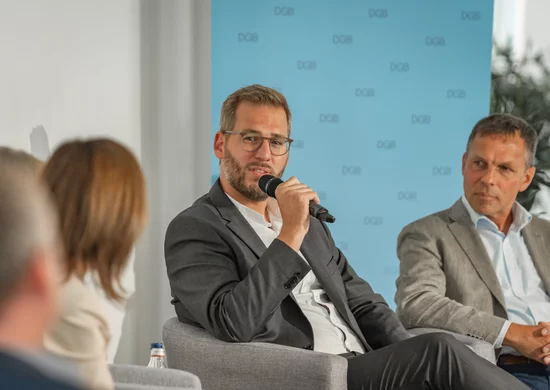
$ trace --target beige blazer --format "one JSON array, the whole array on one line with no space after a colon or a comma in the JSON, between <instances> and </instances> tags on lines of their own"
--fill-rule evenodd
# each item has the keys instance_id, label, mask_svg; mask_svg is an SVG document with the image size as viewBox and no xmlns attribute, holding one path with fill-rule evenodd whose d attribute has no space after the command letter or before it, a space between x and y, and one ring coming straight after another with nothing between
<instances>
[{"instance_id":1,"label":"beige blazer","mask_svg":"<svg viewBox=\"0 0 550 390\"><path fill-rule=\"evenodd\" d=\"M460 198L451 208L426 217L414 222L403 229L398 238L397 251L400 262L400 275L397 281L396 301L399 318L407 328L426 327L445 329L487 341L494 344L507 316L504 297L498 280L490 259L465 207ZM533 216L530 223L521 231L532 260L548 293L550 289L550 222Z\"/></svg>"},{"instance_id":2,"label":"beige blazer","mask_svg":"<svg viewBox=\"0 0 550 390\"><path fill-rule=\"evenodd\" d=\"M54 328L45 336L44 345L47 350L73 363L78 369L83 382L87 388L96 390L111 390L115 387L106 363L108 346L110 337L107 317L102 300L85 286L82 281L75 277L71 277L62 287L60 295L60 316Z\"/></svg>"}]
</instances>

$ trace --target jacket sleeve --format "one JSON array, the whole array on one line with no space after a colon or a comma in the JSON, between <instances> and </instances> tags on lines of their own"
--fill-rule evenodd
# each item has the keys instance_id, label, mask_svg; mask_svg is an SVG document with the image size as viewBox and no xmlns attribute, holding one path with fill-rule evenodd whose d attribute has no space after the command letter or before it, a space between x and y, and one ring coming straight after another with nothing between
<instances>
[{"instance_id":1,"label":"jacket sleeve","mask_svg":"<svg viewBox=\"0 0 550 390\"><path fill-rule=\"evenodd\" d=\"M436 240L426 232L430 229L425 229L414 223L403 229L398 238L397 251L400 262L400 275L396 283L397 287L396 299L398 315L405 326L409 328L425 327L443 329L462 334L479 338L494 344L506 320L493 315L462 304L446 297L446 278L443 267L443 261Z\"/></svg>"},{"instance_id":2,"label":"jacket sleeve","mask_svg":"<svg viewBox=\"0 0 550 390\"><path fill-rule=\"evenodd\" d=\"M235 254L229 245L213 227L192 217L179 214L168 227L165 243L165 256L169 280L174 295L203 327L220 340L234 342L249 342L255 337L281 303L298 283L310 270L309 265L291 248L276 238L246 275L240 275Z\"/></svg>"}]
</instances>

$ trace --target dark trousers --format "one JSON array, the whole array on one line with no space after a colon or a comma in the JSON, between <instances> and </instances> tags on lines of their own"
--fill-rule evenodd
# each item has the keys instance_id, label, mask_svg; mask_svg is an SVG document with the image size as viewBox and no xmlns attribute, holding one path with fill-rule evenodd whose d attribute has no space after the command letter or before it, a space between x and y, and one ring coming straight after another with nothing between
<instances>
[{"instance_id":1,"label":"dark trousers","mask_svg":"<svg viewBox=\"0 0 550 390\"><path fill-rule=\"evenodd\" d=\"M466 346L455 339L452 335L441 333L431 333L422 335L358 356L346 356L348 360L348 390L388 390L392 389L411 390L438 389L460 390L464 389L479 390L511 390L518 389L529 390L527 386L500 368L478 356Z\"/></svg>"},{"instance_id":2,"label":"dark trousers","mask_svg":"<svg viewBox=\"0 0 550 390\"><path fill-rule=\"evenodd\" d=\"M550 390L550 368L540 363L532 363L530 364L519 364L501 365L501 369L505 370L528 386L532 390Z\"/></svg>"}]
</instances>

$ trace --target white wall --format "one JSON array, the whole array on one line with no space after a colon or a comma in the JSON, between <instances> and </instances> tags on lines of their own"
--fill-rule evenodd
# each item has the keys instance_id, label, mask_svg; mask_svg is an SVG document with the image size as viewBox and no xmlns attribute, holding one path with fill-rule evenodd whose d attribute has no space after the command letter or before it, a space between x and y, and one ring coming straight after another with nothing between
<instances>
[{"instance_id":1,"label":"white wall","mask_svg":"<svg viewBox=\"0 0 550 390\"><path fill-rule=\"evenodd\" d=\"M166 227L172 218L209 189L210 176L210 0L0 0L0 144L32 151L44 158L61 142L74 137L109 136L126 144L140 157L147 179L150 208L149 225L137 246L135 266L137 291L130 303L116 362L146 364L150 342L160 340L162 324L174 315L164 263L163 244Z\"/></svg>"},{"instance_id":2,"label":"white wall","mask_svg":"<svg viewBox=\"0 0 550 390\"><path fill-rule=\"evenodd\" d=\"M75 137L108 136L114 138L128 146L139 156L141 152L140 39L140 3L135 0L0 0L0 134L0 144L33 152L43 159L62 141ZM132 359L131 347L136 336L136 325L128 324L120 347L124 360Z\"/></svg>"},{"instance_id":3,"label":"white wall","mask_svg":"<svg viewBox=\"0 0 550 390\"><path fill-rule=\"evenodd\" d=\"M48 135L51 148L66 138L88 135L110 135L124 142L139 154L140 150L140 95L139 30L139 3L131 0L0 0L0 108L0 144L21 148L30 151L30 134L33 127L42 125Z\"/></svg>"}]
</instances>

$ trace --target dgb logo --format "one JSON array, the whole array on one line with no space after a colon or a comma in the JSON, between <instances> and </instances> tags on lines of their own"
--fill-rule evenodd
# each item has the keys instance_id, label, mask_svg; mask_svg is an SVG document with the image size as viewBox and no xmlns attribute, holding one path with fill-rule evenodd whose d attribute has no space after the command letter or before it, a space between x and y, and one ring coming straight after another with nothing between
<instances>
[{"instance_id":1,"label":"dgb logo","mask_svg":"<svg viewBox=\"0 0 550 390\"><path fill-rule=\"evenodd\" d=\"M278 7L274 7L274 14L277 16L293 16L294 14L294 7L284 6L283 7L277 6Z\"/></svg>"},{"instance_id":2,"label":"dgb logo","mask_svg":"<svg viewBox=\"0 0 550 390\"><path fill-rule=\"evenodd\" d=\"M432 170L432 174L435 176L436 175L451 175L451 173L452 171L450 166L434 166Z\"/></svg>"},{"instance_id":3,"label":"dgb logo","mask_svg":"<svg viewBox=\"0 0 550 390\"><path fill-rule=\"evenodd\" d=\"M389 16L388 9L371 9L373 8L369 9L369 18L389 18L387 17Z\"/></svg>"},{"instance_id":4,"label":"dgb logo","mask_svg":"<svg viewBox=\"0 0 550 390\"><path fill-rule=\"evenodd\" d=\"M445 46L445 39L444 37L434 36L428 36L425 38L425 42L426 46Z\"/></svg>"},{"instance_id":5,"label":"dgb logo","mask_svg":"<svg viewBox=\"0 0 550 390\"><path fill-rule=\"evenodd\" d=\"M339 115L337 114L332 114L326 113L328 114L320 114L319 119L321 123L339 123Z\"/></svg>"},{"instance_id":6,"label":"dgb logo","mask_svg":"<svg viewBox=\"0 0 550 390\"><path fill-rule=\"evenodd\" d=\"M383 224L383 217L379 216L365 216L364 219L364 225L377 226L379 226Z\"/></svg>"},{"instance_id":7,"label":"dgb logo","mask_svg":"<svg viewBox=\"0 0 550 390\"><path fill-rule=\"evenodd\" d=\"M354 165L345 165L343 166L342 167L342 175L360 175L362 170L360 166Z\"/></svg>"},{"instance_id":8,"label":"dgb logo","mask_svg":"<svg viewBox=\"0 0 550 390\"><path fill-rule=\"evenodd\" d=\"M355 91L355 96L358 97L371 97L375 96L375 89L373 88L356 88Z\"/></svg>"},{"instance_id":9,"label":"dgb logo","mask_svg":"<svg viewBox=\"0 0 550 390\"><path fill-rule=\"evenodd\" d=\"M316 70L317 66L317 65L316 61L297 61L297 68L300 70Z\"/></svg>"},{"instance_id":10,"label":"dgb logo","mask_svg":"<svg viewBox=\"0 0 550 390\"><path fill-rule=\"evenodd\" d=\"M258 34L256 33L238 33L238 41L241 42L257 42L258 40Z\"/></svg>"},{"instance_id":11,"label":"dgb logo","mask_svg":"<svg viewBox=\"0 0 550 390\"><path fill-rule=\"evenodd\" d=\"M414 124L430 124L431 122L431 116L429 115L412 115L411 118L411 123Z\"/></svg>"},{"instance_id":12,"label":"dgb logo","mask_svg":"<svg viewBox=\"0 0 550 390\"><path fill-rule=\"evenodd\" d=\"M409 71L409 63L407 62L391 62L390 65L390 71L395 72L405 72Z\"/></svg>"},{"instance_id":13,"label":"dgb logo","mask_svg":"<svg viewBox=\"0 0 550 390\"><path fill-rule=\"evenodd\" d=\"M481 16L479 11L462 11L461 14L461 19L464 20L477 21L481 19Z\"/></svg>"},{"instance_id":14,"label":"dgb logo","mask_svg":"<svg viewBox=\"0 0 550 390\"><path fill-rule=\"evenodd\" d=\"M396 147L396 141L394 140L378 140L377 143L377 149L395 149Z\"/></svg>"},{"instance_id":15,"label":"dgb logo","mask_svg":"<svg viewBox=\"0 0 550 390\"><path fill-rule=\"evenodd\" d=\"M447 99L465 99L466 97L466 91L463 89L448 89L446 95Z\"/></svg>"},{"instance_id":16,"label":"dgb logo","mask_svg":"<svg viewBox=\"0 0 550 390\"><path fill-rule=\"evenodd\" d=\"M416 199L417 197L417 193L414 191L402 191L398 193L398 200L411 201L417 200Z\"/></svg>"},{"instance_id":17,"label":"dgb logo","mask_svg":"<svg viewBox=\"0 0 550 390\"><path fill-rule=\"evenodd\" d=\"M304 147L304 140L298 139L297 139L291 144L293 149L303 149Z\"/></svg>"},{"instance_id":18,"label":"dgb logo","mask_svg":"<svg viewBox=\"0 0 550 390\"><path fill-rule=\"evenodd\" d=\"M333 44L352 44L353 42L353 36L351 35L333 35L332 40Z\"/></svg>"}]
</instances>

